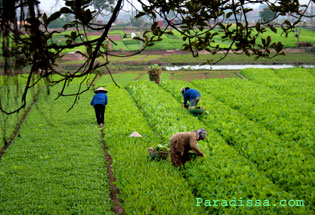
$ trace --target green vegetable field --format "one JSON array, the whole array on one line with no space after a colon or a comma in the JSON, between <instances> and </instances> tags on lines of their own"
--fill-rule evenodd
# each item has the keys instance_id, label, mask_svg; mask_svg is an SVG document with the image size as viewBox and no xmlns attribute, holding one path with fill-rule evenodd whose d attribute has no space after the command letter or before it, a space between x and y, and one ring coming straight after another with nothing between
<instances>
[{"instance_id":1,"label":"green vegetable field","mask_svg":"<svg viewBox=\"0 0 315 215\"><path fill-rule=\"evenodd\" d=\"M137 78L139 74L125 73L113 75L121 88L116 87L106 75L97 79L96 85L105 87L108 91L108 102L105 113L105 124L101 130L96 123L94 110L90 103L94 94L92 90L82 94L71 111L66 112L73 102L73 97L63 97L55 99L62 85L52 87L48 96L45 88L37 87L29 96L27 105L30 109L13 141L0 157L0 215L19 214L104 214L189 215L193 214L272 215L307 215L315 213L315 162L314 158L315 112L315 69L293 68L291 69L245 69L240 72L247 79L234 78L194 80L190 82L182 80L170 80L170 74L162 74L160 86L149 81L147 74ZM198 142L198 148L204 153L205 157L198 157L187 163L184 168L174 168L169 157L165 160L151 160L147 148L168 145L171 137L178 132L193 131L204 127L207 133L206 139ZM198 89L201 95L200 106L205 107L205 112L200 116L194 116L186 109L182 107L183 97L179 90L183 87ZM1 147L7 144L4 140L9 139L18 125L25 111L13 116L0 115L1 125L7 129L0 134ZM0 80L0 92L17 90L13 82L2 76ZM113 184L118 190L115 194L124 213L116 213L117 202L112 198ZM80 81L75 81L67 88L67 92L75 92ZM134 131L140 133L143 137L128 137ZM112 171L115 180L111 179L108 169ZM10 108L11 102L12 98L6 105ZM18 80L23 81L23 75Z\"/></svg>"},{"instance_id":2,"label":"green vegetable field","mask_svg":"<svg viewBox=\"0 0 315 215\"><path fill-rule=\"evenodd\" d=\"M172 30L173 35L162 35L162 41L156 43L152 46L147 47L147 50L168 50L183 49L185 43L182 38L183 37L177 30ZM116 35L121 37L121 40L115 40L112 46L112 50L117 51L133 51L140 50L140 40L135 40L130 38L130 34L128 32L128 38L122 38L125 32L121 30L116 30L108 32L111 35ZM270 36L273 42L277 42L281 41L285 48L297 48L297 39L295 36L294 32L289 33L287 37L281 33L281 29L277 27L277 33L272 32L270 29L267 29L264 37L259 37L257 40L257 44L261 44L261 39ZM301 28L300 38L299 42L308 42L313 45L315 41L314 36L314 32L306 28ZM70 35L71 31L66 31L52 37L53 42L57 42L64 45L66 44L67 37L64 35ZM216 44L214 46L218 45L221 47L229 47L230 43L223 41L221 37L223 32L218 32L218 36L215 37ZM85 47L82 46L71 49L64 50L64 53L71 52L78 50L85 52ZM89 36L90 40L94 39L100 36ZM139 38L140 36L140 32L135 32ZM197 34L198 32L194 32ZM76 41L79 42L79 40Z\"/></svg>"}]
</instances>

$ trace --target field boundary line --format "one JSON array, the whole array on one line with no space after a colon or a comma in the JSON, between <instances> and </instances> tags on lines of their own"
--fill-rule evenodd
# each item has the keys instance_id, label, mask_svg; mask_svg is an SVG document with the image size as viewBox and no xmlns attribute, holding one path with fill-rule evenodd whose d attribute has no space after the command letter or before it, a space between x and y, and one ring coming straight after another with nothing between
<instances>
[{"instance_id":1,"label":"field boundary line","mask_svg":"<svg viewBox=\"0 0 315 215\"><path fill-rule=\"evenodd\" d=\"M247 78L238 72L235 73L235 74L242 79L246 79Z\"/></svg>"},{"instance_id":2,"label":"field boundary line","mask_svg":"<svg viewBox=\"0 0 315 215\"><path fill-rule=\"evenodd\" d=\"M175 73L173 73L175 72L171 73L170 80L173 80L174 78Z\"/></svg>"},{"instance_id":3,"label":"field boundary line","mask_svg":"<svg viewBox=\"0 0 315 215\"><path fill-rule=\"evenodd\" d=\"M4 146L1 148L0 155L0 161L3 155L4 155L6 151L13 142L15 138L18 134L21 127L23 123L26 118L32 107L36 102L39 94L41 90L39 89L37 93L35 95L32 102L28 108L27 108L19 122L16 127L9 139L7 143L5 140Z\"/></svg>"},{"instance_id":4,"label":"field boundary line","mask_svg":"<svg viewBox=\"0 0 315 215\"><path fill-rule=\"evenodd\" d=\"M145 73L143 73L139 74L136 78L135 81L139 80L144 74Z\"/></svg>"},{"instance_id":5,"label":"field boundary line","mask_svg":"<svg viewBox=\"0 0 315 215\"><path fill-rule=\"evenodd\" d=\"M101 130L101 142L103 146L104 156L104 157L106 161L106 167L108 175L110 186L110 198L112 199L113 203L113 211L115 214L119 214L121 215L125 214L123 207L119 205L119 202L122 202L122 200L116 196L119 194L119 190L115 184L113 183L116 179L111 169L112 158L111 157L108 152L108 148L104 139L105 136L103 130Z\"/></svg>"}]
</instances>

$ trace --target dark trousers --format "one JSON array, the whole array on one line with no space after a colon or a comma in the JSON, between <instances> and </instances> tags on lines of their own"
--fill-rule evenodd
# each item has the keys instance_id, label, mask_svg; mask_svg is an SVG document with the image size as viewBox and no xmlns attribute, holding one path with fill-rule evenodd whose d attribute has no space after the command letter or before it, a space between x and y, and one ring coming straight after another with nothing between
<instances>
[{"instance_id":1,"label":"dark trousers","mask_svg":"<svg viewBox=\"0 0 315 215\"><path fill-rule=\"evenodd\" d=\"M96 104L94 107L96 115L97 123L99 124L104 123L105 107L104 105L100 104Z\"/></svg>"}]
</instances>

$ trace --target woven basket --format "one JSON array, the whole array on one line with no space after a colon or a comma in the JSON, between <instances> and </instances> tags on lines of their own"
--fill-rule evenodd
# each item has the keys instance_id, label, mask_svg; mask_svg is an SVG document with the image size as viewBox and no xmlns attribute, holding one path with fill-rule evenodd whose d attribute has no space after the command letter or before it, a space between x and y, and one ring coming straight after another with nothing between
<instances>
[{"instance_id":1,"label":"woven basket","mask_svg":"<svg viewBox=\"0 0 315 215\"><path fill-rule=\"evenodd\" d=\"M154 159L167 159L167 158L169 154L169 152L165 152L155 151L154 149L150 148L147 149L150 157Z\"/></svg>"},{"instance_id":2,"label":"woven basket","mask_svg":"<svg viewBox=\"0 0 315 215\"><path fill-rule=\"evenodd\" d=\"M194 108L189 108L189 111L194 114L202 114L205 110L205 108L201 107L197 108L193 107Z\"/></svg>"}]
</instances>

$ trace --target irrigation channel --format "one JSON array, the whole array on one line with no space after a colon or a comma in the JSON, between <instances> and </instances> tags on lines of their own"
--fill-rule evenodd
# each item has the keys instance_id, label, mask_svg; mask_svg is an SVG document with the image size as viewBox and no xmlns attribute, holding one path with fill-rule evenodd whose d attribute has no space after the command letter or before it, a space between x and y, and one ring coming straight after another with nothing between
<instances>
[{"instance_id":1,"label":"irrigation channel","mask_svg":"<svg viewBox=\"0 0 315 215\"><path fill-rule=\"evenodd\" d=\"M298 65L300 66L294 65L289 65L285 64L281 65L261 65L263 64L252 65L248 64L250 65L191 65L171 66L167 66L164 68L168 71L185 70L240 70L248 68L267 69L267 68L272 69L292 68L297 67L311 68L315 68L315 65Z\"/></svg>"}]
</instances>

